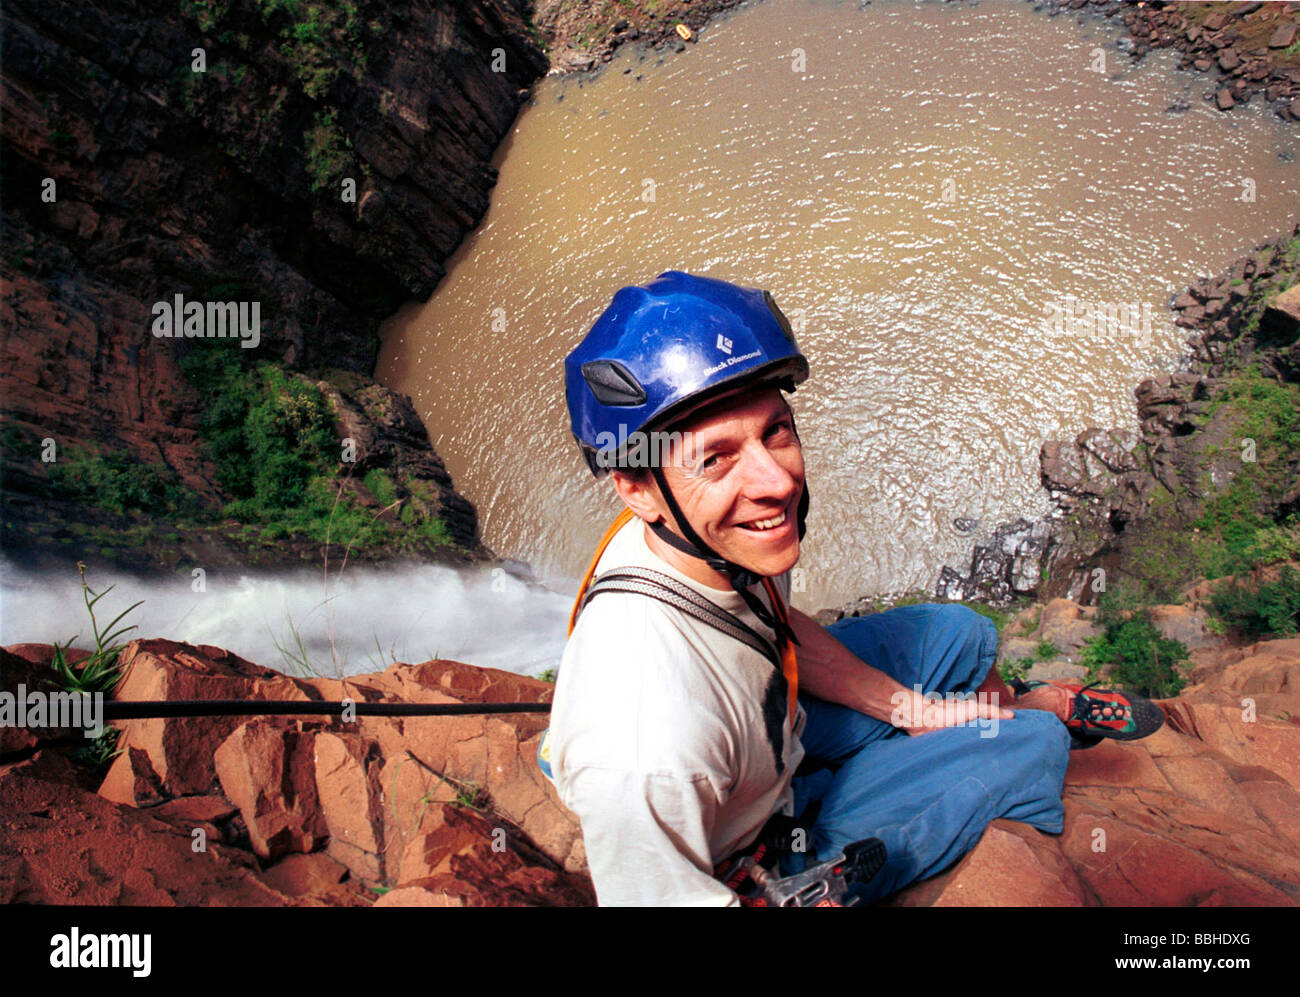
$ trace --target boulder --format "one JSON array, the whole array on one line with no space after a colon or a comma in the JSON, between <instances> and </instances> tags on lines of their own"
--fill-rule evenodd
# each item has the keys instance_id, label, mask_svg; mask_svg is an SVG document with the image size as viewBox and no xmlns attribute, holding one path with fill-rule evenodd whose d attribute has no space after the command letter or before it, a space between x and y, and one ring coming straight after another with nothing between
<instances>
[{"instance_id":1,"label":"boulder","mask_svg":"<svg viewBox=\"0 0 1300 997\"><path fill-rule=\"evenodd\" d=\"M1293 22L1287 22L1278 25L1269 38L1268 47L1272 49L1285 49L1289 47L1295 42L1297 35L1297 24Z\"/></svg>"},{"instance_id":2,"label":"boulder","mask_svg":"<svg viewBox=\"0 0 1300 997\"><path fill-rule=\"evenodd\" d=\"M314 740L314 776L320 816L329 835L330 854L359 878L374 881L385 879L383 801L379 778L378 755L374 741L355 733L339 734L321 732Z\"/></svg>"},{"instance_id":3,"label":"boulder","mask_svg":"<svg viewBox=\"0 0 1300 997\"><path fill-rule=\"evenodd\" d=\"M275 859L291 852L309 852L323 844L329 829L316 790L314 750L317 734L282 718L265 718L242 724L216 749L214 762L223 793L240 811L254 852L263 859Z\"/></svg>"},{"instance_id":4,"label":"boulder","mask_svg":"<svg viewBox=\"0 0 1300 997\"><path fill-rule=\"evenodd\" d=\"M304 683L267 668L260 667L222 649L205 645L197 647L169 640L133 640L121 653L124 677L114 693L116 699L151 701L206 699L266 700L310 698ZM121 723L123 733L118 746L139 748L144 752L167 795L205 794L215 787L214 752L245 719L239 716L132 720Z\"/></svg>"},{"instance_id":5,"label":"boulder","mask_svg":"<svg viewBox=\"0 0 1300 997\"><path fill-rule=\"evenodd\" d=\"M416 905L439 906L523 906L590 905L595 899L586 876L575 876L545 865L545 860L510 828L465 808L440 804L429 809L401 858L399 885L375 905L380 906Z\"/></svg>"},{"instance_id":6,"label":"boulder","mask_svg":"<svg viewBox=\"0 0 1300 997\"><path fill-rule=\"evenodd\" d=\"M269 886L288 896L316 904L332 906L370 906L370 900L349 883L349 872L347 868L322 851L311 854L290 854L262 874L263 881Z\"/></svg>"}]
</instances>

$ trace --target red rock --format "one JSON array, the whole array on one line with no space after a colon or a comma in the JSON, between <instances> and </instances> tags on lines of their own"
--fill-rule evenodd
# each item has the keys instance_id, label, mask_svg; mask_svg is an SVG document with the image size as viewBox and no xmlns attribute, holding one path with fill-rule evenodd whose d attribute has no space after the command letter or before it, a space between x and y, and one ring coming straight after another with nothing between
<instances>
[{"instance_id":1,"label":"red rock","mask_svg":"<svg viewBox=\"0 0 1300 997\"><path fill-rule=\"evenodd\" d=\"M29 691L51 691L55 688L47 684L52 675L50 667L55 647L48 644L23 643L0 648L0 691L16 694L20 685ZM0 728L0 754L8 754L29 749L44 741L56 740L69 735L69 731L55 728L33 729L6 726ZM70 649L65 654L65 662L74 665L90 655L86 650Z\"/></svg>"},{"instance_id":2,"label":"red rock","mask_svg":"<svg viewBox=\"0 0 1300 997\"><path fill-rule=\"evenodd\" d=\"M0 856L0 904L29 903L91 905L141 904L155 906L279 906L292 903L290 898L263 884L238 852L209 843L204 851L194 851L191 836L143 811L119 805L75 787L0 769Z\"/></svg>"},{"instance_id":3,"label":"red rock","mask_svg":"<svg viewBox=\"0 0 1300 997\"><path fill-rule=\"evenodd\" d=\"M126 676L114 692L117 699L155 701L201 699L306 699L305 684L216 648L203 649L168 640L131 641L120 656ZM215 787L214 752L246 718L236 717L207 717L125 721L119 745L143 748L168 795L204 794Z\"/></svg>"},{"instance_id":4,"label":"red rock","mask_svg":"<svg viewBox=\"0 0 1300 997\"><path fill-rule=\"evenodd\" d=\"M1190 652L1203 647L1220 647L1225 643L1222 638L1209 632L1206 627L1209 616L1204 610L1182 605L1161 605L1151 609L1151 621L1164 637L1181 642Z\"/></svg>"},{"instance_id":5,"label":"red rock","mask_svg":"<svg viewBox=\"0 0 1300 997\"><path fill-rule=\"evenodd\" d=\"M1278 49L1285 49L1293 44L1297 35L1297 26L1294 22L1279 24L1270 37L1268 41L1269 48Z\"/></svg>"},{"instance_id":6,"label":"red rock","mask_svg":"<svg viewBox=\"0 0 1300 997\"><path fill-rule=\"evenodd\" d=\"M1236 68L1242 63L1235 49L1229 48L1221 51L1217 59L1220 69L1227 73Z\"/></svg>"},{"instance_id":7,"label":"red rock","mask_svg":"<svg viewBox=\"0 0 1300 997\"><path fill-rule=\"evenodd\" d=\"M1147 788L1168 791L1172 788L1141 741L1124 742L1113 740L1107 740L1091 748L1071 752L1066 777L1067 786L1123 786L1127 788Z\"/></svg>"},{"instance_id":8,"label":"red rock","mask_svg":"<svg viewBox=\"0 0 1300 997\"><path fill-rule=\"evenodd\" d=\"M373 742L356 734L321 733L316 736L313 768L320 815L330 837L330 853L359 878L375 881L386 879L384 836L383 797L378 776L377 753L372 751Z\"/></svg>"},{"instance_id":9,"label":"red rock","mask_svg":"<svg viewBox=\"0 0 1300 997\"><path fill-rule=\"evenodd\" d=\"M98 791L100 796L108 800L125 805L139 807L151 806L161 802L164 798L161 783L150 762L147 754L139 748L129 747L115 758Z\"/></svg>"},{"instance_id":10,"label":"red rock","mask_svg":"<svg viewBox=\"0 0 1300 997\"><path fill-rule=\"evenodd\" d=\"M348 878L348 869L323 852L310 854L290 854L262 874L262 880L273 889L288 896L332 906L369 906L371 901L345 882Z\"/></svg>"},{"instance_id":11,"label":"red rock","mask_svg":"<svg viewBox=\"0 0 1300 997\"><path fill-rule=\"evenodd\" d=\"M1066 827L1058 840L1007 820L994 822L973 851L945 873L900 892L889 903L908 905L992 904L1001 902L1139 906L1300 905L1300 727L1257 710L1254 721L1243 718L1242 686L1263 704L1270 695L1300 711L1296 668L1300 668L1300 637L1234 648L1204 649L1194 653L1196 683L1176 699L1160 702L1168 722L1152 736L1136 742L1109 741L1071 754L1065 789ZM1053 609L1053 616L1070 617L1068 605ZM1016 869L1015 882L1008 882L1008 868Z\"/></svg>"},{"instance_id":12,"label":"red rock","mask_svg":"<svg viewBox=\"0 0 1300 997\"><path fill-rule=\"evenodd\" d=\"M490 906L482 901L481 894L472 887L450 877L441 877L441 882L434 880L414 885L409 885L388 891L377 900L373 906L378 907L474 907ZM466 902L467 897L479 902Z\"/></svg>"},{"instance_id":13,"label":"red rock","mask_svg":"<svg viewBox=\"0 0 1300 997\"><path fill-rule=\"evenodd\" d=\"M1055 839L1027 825L1007 820L994 820L975 848L951 870L897 894L889 906L1089 906L1095 904L1064 857Z\"/></svg>"},{"instance_id":14,"label":"red rock","mask_svg":"<svg viewBox=\"0 0 1300 997\"><path fill-rule=\"evenodd\" d=\"M528 906L589 905L595 902L588 879L538 865L538 854L509 827L463 808L442 804L429 810L401 859L401 873L395 893L404 888L420 888L420 894L386 895L378 905Z\"/></svg>"},{"instance_id":15,"label":"red rock","mask_svg":"<svg viewBox=\"0 0 1300 997\"><path fill-rule=\"evenodd\" d=\"M1231 91L1226 87L1218 90L1215 94L1215 98L1216 104L1219 110L1229 110L1236 104Z\"/></svg>"},{"instance_id":16,"label":"red rock","mask_svg":"<svg viewBox=\"0 0 1300 997\"><path fill-rule=\"evenodd\" d=\"M1207 820L1173 794L1140 795L1121 790L1108 798L1082 797L1066 792L1066 827L1061 839L1063 850L1086 888L1105 906L1290 905L1296 903L1295 887L1300 885L1300 861L1257 840L1248 852L1237 839L1232 822ZM1281 889L1235 863L1242 860L1263 863L1289 882ZM1211 825L1209 831L1186 826L1170 816L1178 813L1182 820Z\"/></svg>"},{"instance_id":17,"label":"red rock","mask_svg":"<svg viewBox=\"0 0 1300 997\"><path fill-rule=\"evenodd\" d=\"M1098 633L1098 629L1093 620L1096 612L1090 607L1082 607L1068 599L1053 599L1043 608L1038 629L1033 636L1039 640L1048 640L1063 652L1072 652L1080 648L1083 643Z\"/></svg>"},{"instance_id":18,"label":"red rock","mask_svg":"<svg viewBox=\"0 0 1300 997\"><path fill-rule=\"evenodd\" d=\"M1195 737L1229 758L1242 763L1259 765L1276 773L1294 787L1300 787L1300 727L1271 717L1257 714L1254 721L1243 719L1248 709L1237 703L1229 705L1213 702L1180 700L1162 701L1168 722L1176 731Z\"/></svg>"},{"instance_id":19,"label":"red rock","mask_svg":"<svg viewBox=\"0 0 1300 997\"><path fill-rule=\"evenodd\" d=\"M328 830L317 797L313 748L316 735L282 719L262 719L240 725L218 748L213 759L223 792L240 811L254 851L262 858L275 859L289 852L310 852L323 842Z\"/></svg>"},{"instance_id":20,"label":"red rock","mask_svg":"<svg viewBox=\"0 0 1300 997\"><path fill-rule=\"evenodd\" d=\"M171 821L180 825L195 823L213 823L225 820L237 811L224 797L212 795L186 797L170 800L150 810L152 816Z\"/></svg>"}]
</instances>

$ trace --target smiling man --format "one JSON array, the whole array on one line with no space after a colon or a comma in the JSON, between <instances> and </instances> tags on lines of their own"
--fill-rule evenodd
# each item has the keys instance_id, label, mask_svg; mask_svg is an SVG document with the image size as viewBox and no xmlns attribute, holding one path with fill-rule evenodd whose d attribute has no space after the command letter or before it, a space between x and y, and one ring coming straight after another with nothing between
<instances>
[{"instance_id":1,"label":"smiling man","mask_svg":"<svg viewBox=\"0 0 1300 997\"><path fill-rule=\"evenodd\" d=\"M786 876L870 836L884 842L887 858L879 874L854 888L854 900L871 901L941 869L968 851L991 820L1006 816L1054 833L1062 829L1061 790L1076 712L1090 713L1090 736L1143 737L1152 722L1121 695L1096 700L1066 687L1042 686L1015 699L993 670L998 634L989 620L958 604L909 606L824 627L788 605L790 571L799 559L809 502L803 455L793 415L784 397L808 376L808 366L770 293L670 270L645 287L624 287L566 361L566 390L573 432L593 474L610 474L625 509L601 543L577 601L540 762L581 822L590 870L600 904L740 904L753 888L715 877L721 863L760 844Z\"/></svg>"}]
</instances>

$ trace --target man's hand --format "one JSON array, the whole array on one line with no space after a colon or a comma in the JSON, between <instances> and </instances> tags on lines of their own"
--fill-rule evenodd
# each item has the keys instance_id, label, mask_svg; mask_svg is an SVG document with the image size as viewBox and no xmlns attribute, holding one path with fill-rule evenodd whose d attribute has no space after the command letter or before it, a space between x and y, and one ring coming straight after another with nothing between
<instances>
[{"instance_id":1,"label":"man's hand","mask_svg":"<svg viewBox=\"0 0 1300 997\"><path fill-rule=\"evenodd\" d=\"M1006 720L1014 717L1013 711L980 698L968 698L926 696L915 690L900 689L894 696L895 709L889 720L892 724L905 730L913 736L982 719Z\"/></svg>"}]
</instances>

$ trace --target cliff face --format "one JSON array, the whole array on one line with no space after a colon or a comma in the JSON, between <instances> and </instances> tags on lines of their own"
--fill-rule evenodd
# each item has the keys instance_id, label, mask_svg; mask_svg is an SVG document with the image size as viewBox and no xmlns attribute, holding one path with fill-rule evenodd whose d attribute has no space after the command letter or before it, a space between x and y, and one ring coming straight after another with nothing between
<instances>
[{"instance_id":1,"label":"cliff face","mask_svg":"<svg viewBox=\"0 0 1300 997\"><path fill-rule=\"evenodd\" d=\"M3 12L3 227L0 391L8 430L19 431L29 445L5 447L6 488L38 491L44 470L32 442L50 438L60 445L88 443L147 462L163 462L199 497L216 495L212 471L197 454L197 428L207 400L181 377L177 361L189 343L153 336L154 303L184 300L260 303L258 346L246 353L308 369L342 368L368 377L374 365L377 321L404 299L427 296L443 273L442 263L485 210L495 177L490 158L515 117L525 87L548 67L525 22L523 0L488 0L470 5L434 0L407 3L226 0L72 2L15 0Z\"/></svg>"}]
</instances>

